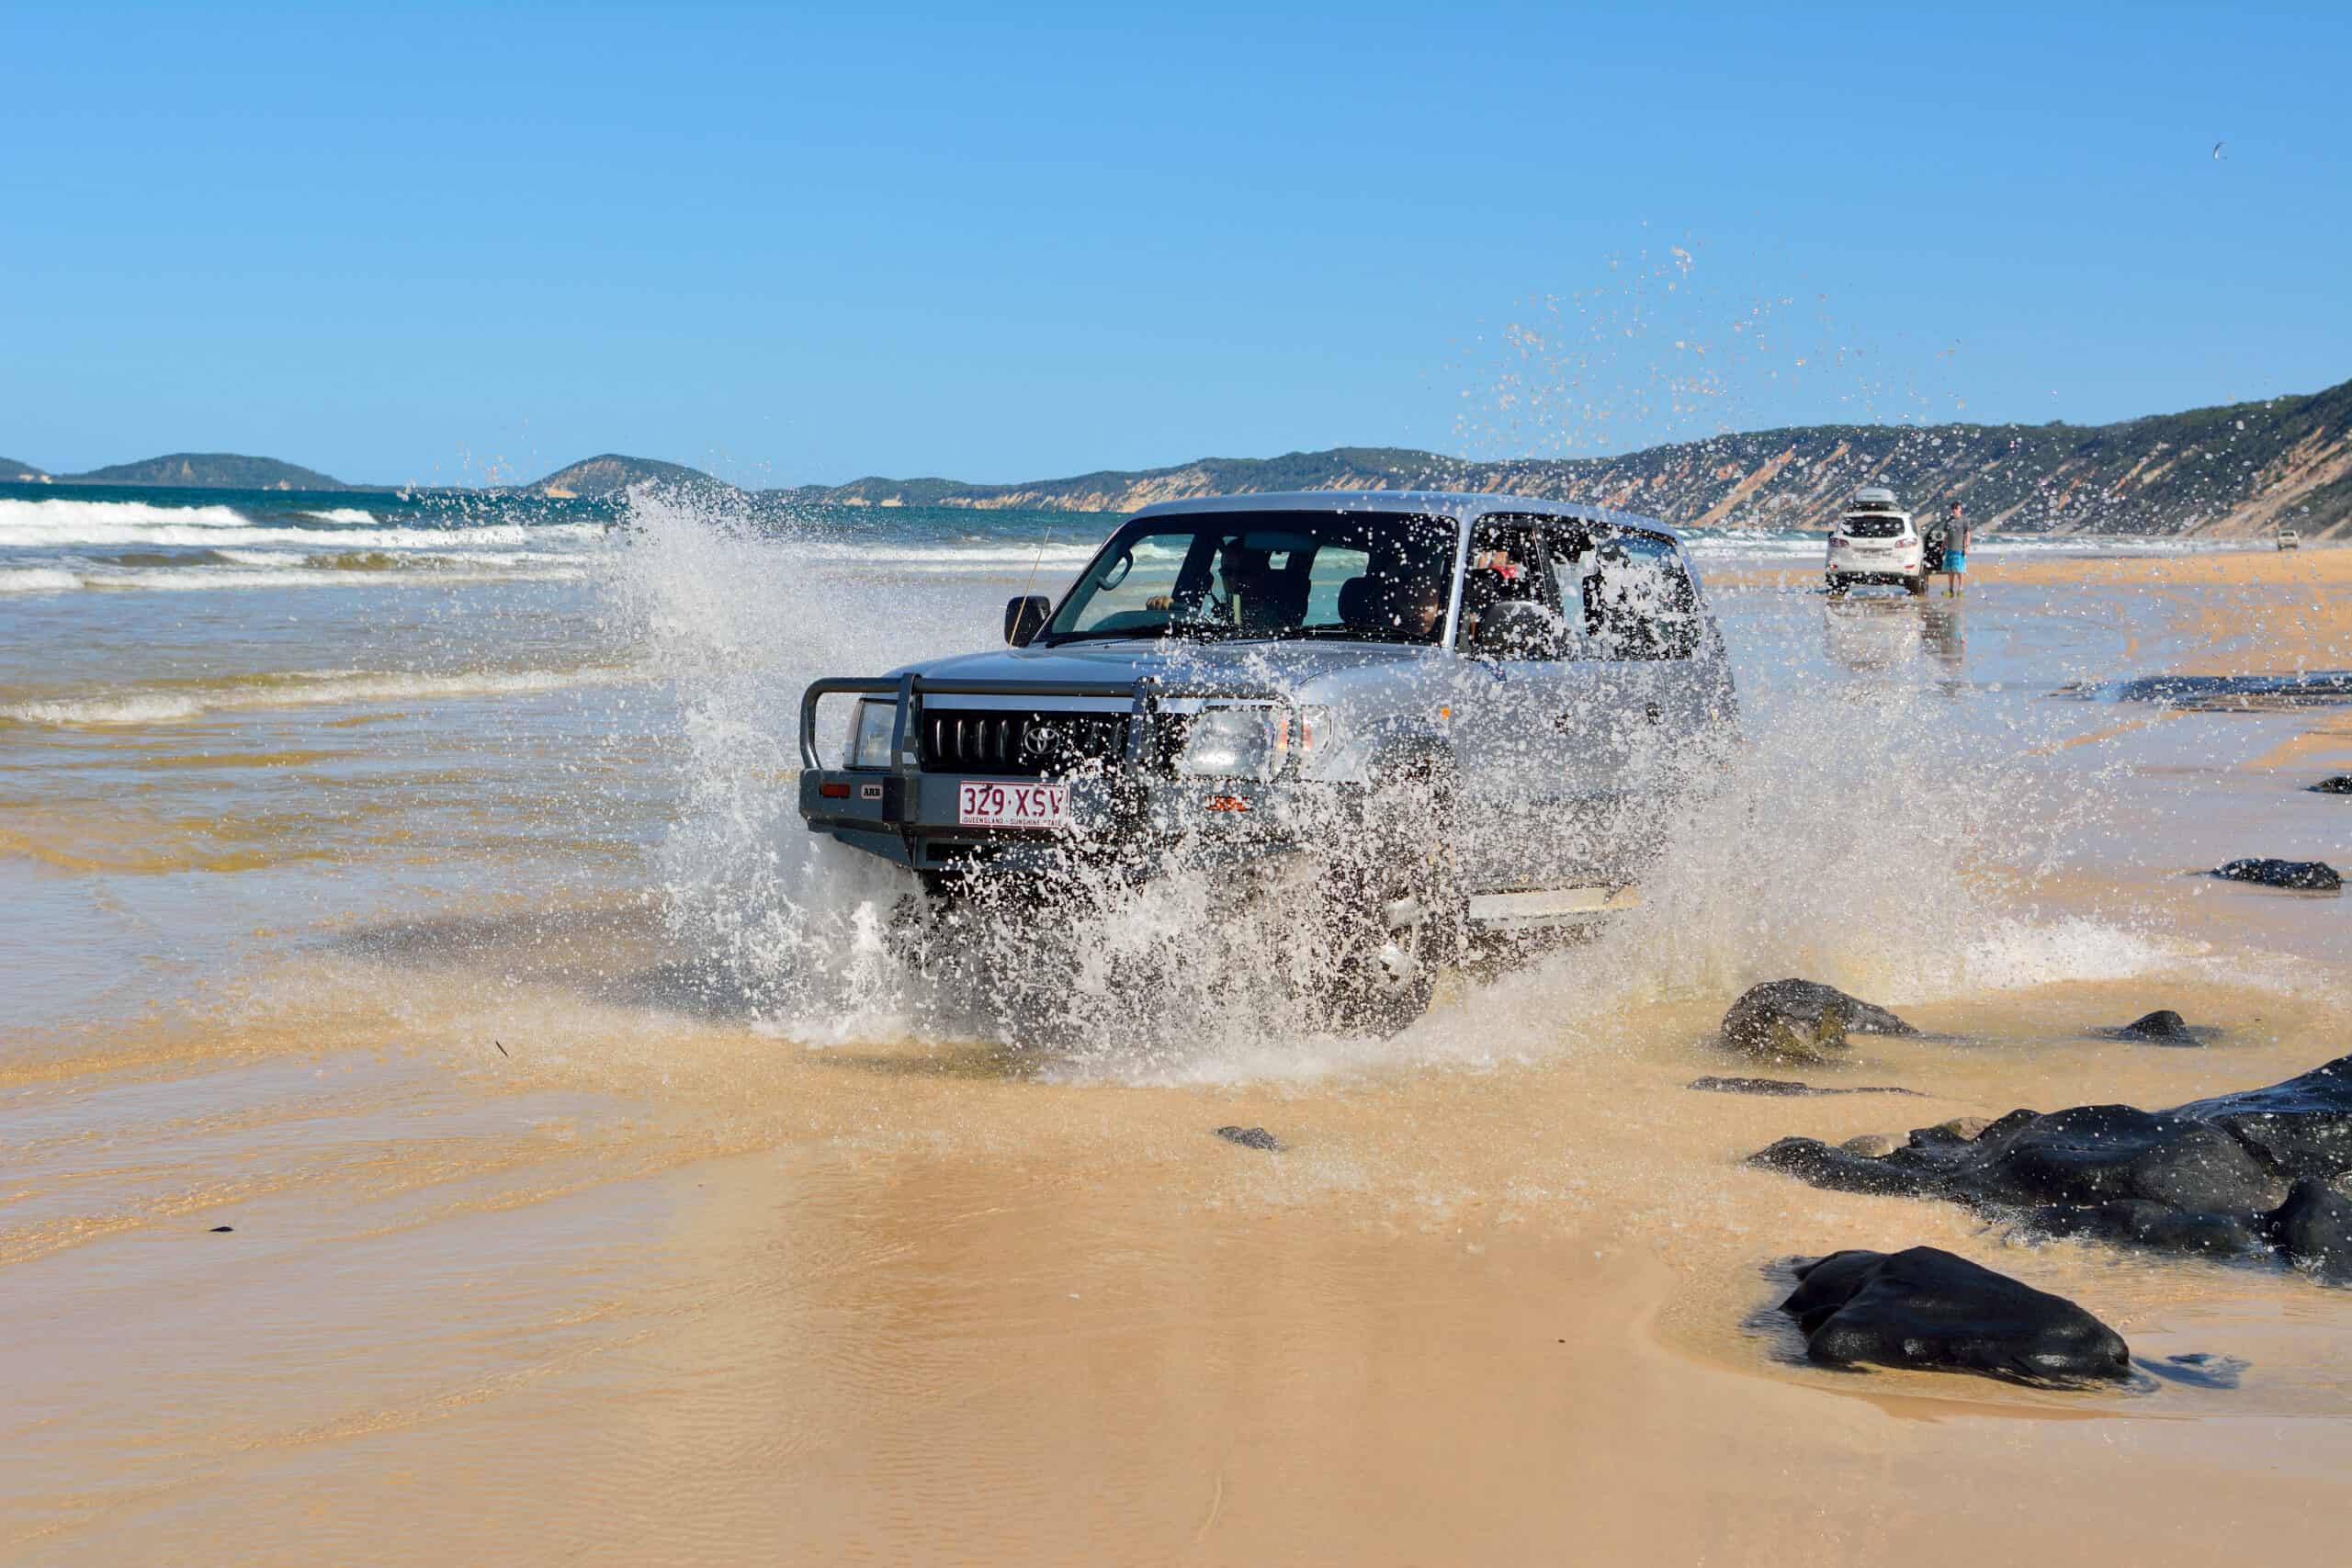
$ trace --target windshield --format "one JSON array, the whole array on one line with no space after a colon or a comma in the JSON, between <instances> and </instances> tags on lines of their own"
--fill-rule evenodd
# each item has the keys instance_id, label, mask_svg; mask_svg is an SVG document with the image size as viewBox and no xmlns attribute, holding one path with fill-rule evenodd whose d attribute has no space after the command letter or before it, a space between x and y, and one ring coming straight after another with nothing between
<instances>
[{"instance_id":1,"label":"windshield","mask_svg":"<svg viewBox=\"0 0 2352 1568\"><path fill-rule=\"evenodd\" d=\"M1905 520L1899 516L1882 514L1857 514L1848 516L1842 522L1842 530L1849 537L1870 538L1889 538L1901 536L1905 531Z\"/></svg>"},{"instance_id":2,"label":"windshield","mask_svg":"<svg viewBox=\"0 0 2352 1568\"><path fill-rule=\"evenodd\" d=\"M1281 513L1205 514L1136 521L1122 528L1091 564L1039 639L1047 644L1092 639L1170 637L1207 640L1311 638L1427 644L1442 640L1451 596L1457 529L1450 519L1385 513Z\"/></svg>"}]
</instances>

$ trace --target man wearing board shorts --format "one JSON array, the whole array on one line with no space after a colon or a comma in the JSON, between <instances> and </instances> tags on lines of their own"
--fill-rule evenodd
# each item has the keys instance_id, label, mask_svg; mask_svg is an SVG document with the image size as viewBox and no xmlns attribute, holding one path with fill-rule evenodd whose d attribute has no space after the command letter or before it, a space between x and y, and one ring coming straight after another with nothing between
<instances>
[{"instance_id":1,"label":"man wearing board shorts","mask_svg":"<svg viewBox=\"0 0 2352 1568\"><path fill-rule=\"evenodd\" d=\"M1965 570L1965 555L1969 530L1963 518L1962 503L1953 502L1944 528L1945 537L1942 568L1947 574L1947 597L1960 594Z\"/></svg>"}]
</instances>

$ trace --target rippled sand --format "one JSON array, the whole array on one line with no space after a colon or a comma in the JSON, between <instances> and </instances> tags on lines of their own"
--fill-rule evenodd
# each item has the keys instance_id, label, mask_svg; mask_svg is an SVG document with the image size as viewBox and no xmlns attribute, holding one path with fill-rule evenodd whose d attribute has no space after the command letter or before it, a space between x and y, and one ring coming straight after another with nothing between
<instances>
[{"instance_id":1,"label":"rippled sand","mask_svg":"<svg viewBox=\"0 0 2352 1568\"><path fill-rule=\"evenodd\" d=\"M1860 596L1840 607L1765 575L1714 583L1758 716L1819 725L1745 816L1755 879L1728 908L1700 886L1661 889L1657 924L1446 992L1430 1021L1387 1044L1193 1040L1149 1050L1033 1047L891 1026L884 1006L820 1046L827 1019L779 1019L664 929L654 848L711 795L662 786L676 714L614 687L415 714L392 702L0 732L0 872L28 1005L1 1051L0 1550L21 1562L1821 1562L2331 1560L2352 1491L2352 1298L2286 1275L2161 1260L2075 1244L2024 1247L1948 1205L1821 1192L1739 1164L1784 1133L1836 1138L2030 1105L2173 1102L2282 1077L2346 1050L2343 905L2184 876L2239 852L2345 857L2346 802L2300 792L2352 754L2334 712L2176 712L2050 694L2120 675L2344 667L2339 551L2035 566L1979 573L1960 608ZM1812 1369L1769 1312L1789 1255L1927 1242L2077 1298L2122 1331L2144 1365L2199 1351L2249 1363L2234 1389L2144 1376L2129 1391L2054 1394L1964 1379ZM1852 1066L1801 1076L1923 1092L1785 1101L1690 1092L1690 1077L1743 1069L1706 1042L1737 985L1800 968L1849 985L1964 1043L1864 1042ZM1962 775L1901 761L2007 746L2017 790L1951 851L1838 870L1872 782L1909 795ZM2162 1005L2228 1032L2208 1051L2154 1051L2086 1035ZM1807 705L1819 686L1847 707L1915 686L1883 750ZM1212 1136L1221 1123L1268 1126L1290 1146L1270 1156ZM1972 922L1931 952L1939 910Z\"/></svg>"}]
</instances>

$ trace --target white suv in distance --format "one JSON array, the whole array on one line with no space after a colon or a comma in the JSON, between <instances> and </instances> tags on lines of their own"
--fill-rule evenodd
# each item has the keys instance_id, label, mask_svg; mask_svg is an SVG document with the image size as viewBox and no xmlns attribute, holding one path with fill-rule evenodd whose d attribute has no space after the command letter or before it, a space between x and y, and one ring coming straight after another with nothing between
<instances>
[{"instance_id":1,"label":"white suv in distance","mask_svg":"<svg viewBox=\"0 0 2352 1568\"><path fill-rule=\"evenodd\" d=\"M1833 528L1827 541L1826 588L1834 596L1857 584L1877 583L1906 587L1914 596L1924 595L1928 585L1922 540L1910 513L1904 511L1891 491L1873 487L1859 490L1850 507Z\"/></svg>"}]
</instances>

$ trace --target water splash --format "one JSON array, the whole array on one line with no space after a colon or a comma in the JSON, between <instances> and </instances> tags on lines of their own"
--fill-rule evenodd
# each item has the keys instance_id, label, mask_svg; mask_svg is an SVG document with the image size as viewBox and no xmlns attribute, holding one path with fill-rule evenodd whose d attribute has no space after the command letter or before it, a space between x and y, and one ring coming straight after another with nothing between
<instances>
[{"instance_id":1,"label":"water splash","mask_svg":"<svg viewBox=\"0 0 2352 1568\"><path fill-rule=\"evenodd\" d=\"M610 596L679 694L683 714L678 818L659 859L672 932L730 1000L780 1036L814 1044L865 1039L990 1040L1046 1053L1057 1071L1155 1082L1303 1074L1395 1062L1484 1062L1592 1045L1630 1009L1734 993L1757 980L1800 973L1894 1001L2126 971L2154 962L2152 941L2095 919L2047 926L2030 918L2033 884L2063 864L2064 841L2102 809L2098 773L2078 752L2058 774L2030 755L2073 705L1980 704L1973 721L1929 641L1917 638L1873 660L1823 660L1824 609L1809 597L1785 596L1766 644L1743 656L1747 739L1679 803L1645 802L1660 846L1641 879L1642 901L1594 938L1505 975L1451 988L1434 1016L1391 1042L1346 1038L1305 1001L1333 935L1295 887L1251 904L1182 840L1161 848L1140 886L1133 864L1057 864L1028 889L977 897L943 922L916 919L915 879L878 860L808 834L797 815L796 739L801 687L820 673L870 673L982 642L994 585L927 583L845 557L837 524L750 525L710 501L646 495L633 499L634 543Z\"/></svg>"}]
</instances>

